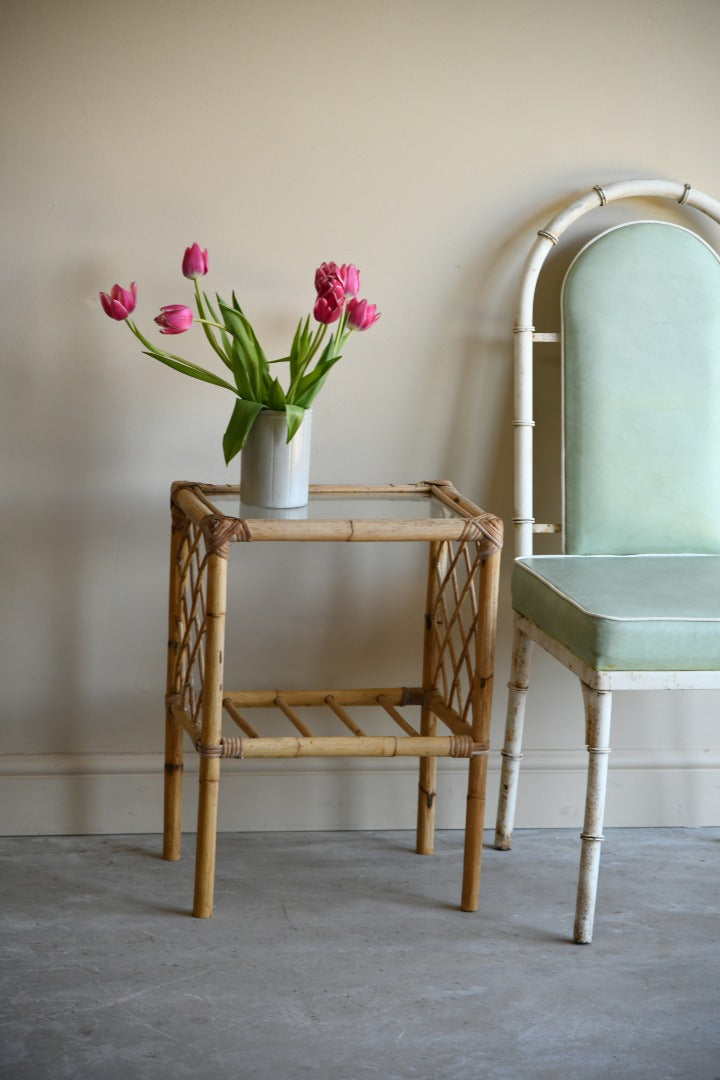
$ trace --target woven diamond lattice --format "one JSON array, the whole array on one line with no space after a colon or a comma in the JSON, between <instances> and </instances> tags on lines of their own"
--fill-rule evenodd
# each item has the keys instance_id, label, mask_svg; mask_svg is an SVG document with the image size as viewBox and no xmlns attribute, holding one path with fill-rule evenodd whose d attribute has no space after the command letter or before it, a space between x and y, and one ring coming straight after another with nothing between
<instances>
[{"instance_id":1,"label":"woven diamond lattice","mask_svg":"<svg viewBox=\"0 0 720 1080\"><path fill-rule=\"evenodd\" d=\"M433 600L429 614L429 627L433 636L432 653L434 659L432 681L445 700L465 721L472 723L471 709L474 691L478 612L477 579L481 564L486 554L486 546L472 541L446 541L439 546L433 569Z\"/></svg>"},{"instance_id":2,"label":"woven diamond lattice","mask_svg":"<svg viewBox=\"0 0 720 1080\"><path fill-rule=\"evenodd\" d=\"M182 539L178 549L178 579L179 601L177 608L175 675L174 683L180 698L180 703L198 736L201 730L204 677L204 651L207 617L206 585L208 556L202 531L185 517L182 528Z\"/></svg>"}]
</instances>

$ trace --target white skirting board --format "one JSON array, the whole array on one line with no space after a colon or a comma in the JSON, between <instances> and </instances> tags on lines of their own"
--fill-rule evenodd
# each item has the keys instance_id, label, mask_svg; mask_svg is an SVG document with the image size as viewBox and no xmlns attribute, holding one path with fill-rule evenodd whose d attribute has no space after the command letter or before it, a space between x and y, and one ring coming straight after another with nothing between
<instances>
[{"instance_id":1,"label":"white skirting board","mask_svg":"<svg viewBox=\"0 0 720 1080\"><path fill-rule=\"evenodd\" d=\"M387 761L347 759L340 761L275 761L223 762L220 790L219 828L223 831L274 831L407 829L416 825L417 764L406 759ZM152 833L162 831L162 756L157 754L0 755L0 835L50 835ZM607 827L720 826L720 751L714 750L615 751L611 757L606 822ZM581 751L526 751L523 757L516 823L517 828L581 827L582 820L586 755ZM437 828L461 828L464 822L466 762L438 762ZM195 831L198 758L190 752L186 759L183 831ZM492 753L489 766L486 828L493 828L499 777L499 754Z\"/></svg>"}]
</instances>

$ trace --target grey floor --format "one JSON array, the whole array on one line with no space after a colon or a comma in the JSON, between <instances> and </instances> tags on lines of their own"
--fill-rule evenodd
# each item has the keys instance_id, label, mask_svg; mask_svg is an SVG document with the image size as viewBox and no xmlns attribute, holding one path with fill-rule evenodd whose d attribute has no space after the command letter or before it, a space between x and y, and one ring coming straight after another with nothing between
<instances>
[{"instance_id":1,"label":"grey floor","mask_svg":"<svg viewBox=\"0 0 720 1080\"><path fill-rule=\"evenodd\" d=\"M0 1074L3 1078L86 1078L314 1080L506 1080L575 1080L718 1080L720 1076L720 829L607 830L594 943L589 947L570 944L578 843L576 831L520 831L511 854L485 850L480 912L466 915L457 909L462 850L461 833L439 833L435 857L417 857L410 833L223 834L219 838L216 911L212 921L191 918L193 837L180 863L161 861L158 836L1 839Z\"/></svg>"}]
</instances>

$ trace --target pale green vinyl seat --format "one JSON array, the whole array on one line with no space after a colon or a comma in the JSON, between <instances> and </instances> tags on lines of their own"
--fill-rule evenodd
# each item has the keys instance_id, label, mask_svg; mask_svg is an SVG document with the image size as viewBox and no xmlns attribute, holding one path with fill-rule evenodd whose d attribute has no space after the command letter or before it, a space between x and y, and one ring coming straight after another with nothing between
<instances>
[{"instance_id":1,"label":"pale green vinyl seat","mask_svg":"<svg viewBox=\"0 0 720 1080\"><path fill-rule=\"evenodd\" d=\"M516 561L511 585L513 609L529 619L586 664L599 671L709 670L720 666L720 555L604 555L596 556L536 556Z\"/></svg>"},{"instance_id":2,"label":"pale green vinyl seat","mask_svg":"<svg viewBox=\"0 0 720 1080\"><path fill-rule=\"evenodd\" d=\"M495 846L510 848L532 645L537 642L580 677L585 701L586 739L590 757L574 937L580 943L592 940L609 749L611 694L615 689L720 686L720 258L709 244L689 229L662 220L636 221L611 228L592 239L571 262L561 293L562 407L563 555L534 554L532 501L532 316L535 283L548 250L567 226L599 204L588 195L542 230L526 267L516 331L516 557L511 582L515 635ZM690 189L664 182L630 181L595 189L601 204L630 195L671 195L686 203ZM720 222L720 204L698 193L698 206Z\"/></svg>"}]
</instances>

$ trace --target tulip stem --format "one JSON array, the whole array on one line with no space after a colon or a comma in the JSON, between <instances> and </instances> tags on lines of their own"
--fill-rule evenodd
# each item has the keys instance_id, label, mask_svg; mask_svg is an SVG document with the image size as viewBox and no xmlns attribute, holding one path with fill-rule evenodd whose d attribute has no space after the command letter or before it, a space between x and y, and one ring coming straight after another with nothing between
<instances>
[{"instance_id":1,"label":"tulip stem","mask_svg":"<svg viewBox=\"0 0 720 1080\"><path fill-rule=\"evenodd\" d=\"M130 330L144 346L149 355L163 363L166 363L185 374L209 382L227 389L236 394L238 390L229 383L200 365L181 357L156 347L145 337L135 323L128 318L125 322Z\"/></svg>"},{"instance_id":2,"label":"tulip stem","mask_svg":"<svg viewBox=\"0 0 720 1080\"><path fill-rule=\"evenodd\" d=\"M226 366L233 371L232 363L226 353L217 342L208 325L213 325L225 333L228 329L216 322L211 324L207 324L206 319L206 313L201 294L197 277L194 280L197 309L198 307L199 320L203 325L203 329L206 337L210 345Z\"/></svg>"},{"instance_id":3,"label":"tulip stem","mask_svg":"<svg viewBox=\"0 0 720 1080\"><path fill-rule=\"evenodd\" d=\"M303 377L312 360L317 352L327 331L327 324L321 324L316 331L307 353L298 366L297 371L291 385L288 390L289 400L292 400L293 393L295 388Z\"/></svg>"},{"instance_id":4,"label":"tulip stem","mask_svg":"<svg viewBox=\"0 0 720 1080\"><path fill-rule=\"evenodd\" d=\"M208 327L214 327L222 331L227 332L228 328L224 324L202 317L198 317L194 320Z\"/></svg>"}]
</instances>

